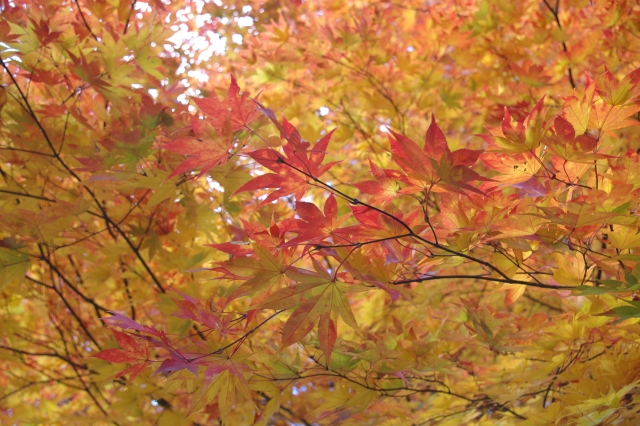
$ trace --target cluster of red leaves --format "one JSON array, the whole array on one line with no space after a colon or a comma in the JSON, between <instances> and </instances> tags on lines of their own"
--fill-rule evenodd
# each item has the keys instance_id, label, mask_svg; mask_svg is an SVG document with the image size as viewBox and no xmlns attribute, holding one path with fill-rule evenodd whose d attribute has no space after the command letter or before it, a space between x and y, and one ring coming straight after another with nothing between
<instances>
[{"instance_id":1,"label":"cluster of red leaves","mask_svg":"<svg viewBox=\"0 0 640 426\"><path fill-rule=\"evenodd\" d=\"M380 289L386 291L394 303L401 297L410 301L414 295L402 285L443 278L461 278L465 275L446 275L439 272L454 268L436 259L445 254L475 265L492 275L471 274L467 277L504 283L506 305L515 302L528 286L560 290L575 287L588 292L585 275L579 278L560 256L554 282L543 282L523 267L534 243L545 243L541 225L561 226L564 230L558 236L572 241L598 231L603 223L632 225L639 223L637 217L624 217L622 200L597 200L604 193L580 178L595 160L608 160L616 191L624 191L635 177L637 155L630 150L623 159L601 152L601 137L584 131L595 127L600 133L638 124L627 118L640 108L626 104L635 99L640 74L634 71L617 86L606 72L601 86L590 80L582 102L574 96L566 98L564 108L548 121L542 98L529 113L519 113L517 121L505 107L502 125L481 136L491 152L467 149L450 150L444 134L432 116L423 147L398 132L388 132L393 168L384 169L369 161L374 179L352 184L363 193L372 196L367 203L321 179L337 162L323 164L332 133L327 133L314 146L302 139L297 129L285 119L280 123L273 112L244 94L238 99L238 87L233 77L228 101L195 100L206 117L192 116L191 130L199 137L205 133L200 129L224 130L226 140L231 141L235 132L247 130L254 136L258 132L248 127L261 111L275 126L285 142L281 149L263 148L246 153L253 161L273 173L260 174L240 187L235 193L267 191L257 208L294 194L296 202L295 216L272 222L269 230L244 221L244 232L253 242L252 246L236 241L212 246L232 256L214 268L223 279L242 282L206 307L196 299L182 294L177 317L191 320L222 337L241 336L214 349L197 339L175 346L154 330L117 316L107 319L113 325L138 331L137 337L167 352L157 372L189 371L197 375L199 366L205 367L205 389L211 388L213 377L226 370L236 377L246 394L244 371L250 371L246 364L234 361L237 351L256 329L283 312L292 310L282 329L281 349L305 340L314 327L328 369L338 340L338 318L362 336L348 295ZM165 146L175 152L194 156L179 165L171 175L201 168L200 176L228 156L231 145L219 145L217 138L194 140L178 139ZM135 364L119 374L137 374L146 363L129 335L114 332L123 349L108 349L95 356L114 362L129 362ZM470 326L493 351L501 353L518 350L501 342L487 323L486 314L469 301L461 299L474 325ZM540 197L566 187L586 189L586 195L574 197L566 206L532 205L529 197ZM424 197L411 211L402 212L391 205L400 196ZM329 193L322 210L315 204L301 199L313 188ZM429 217L425 207L433 193L438 195L439 214ZM484 244L496 248L496 253L487 259L471 250ZM248 330L259 313L272 310L276 312ZM231 319L230 306L244 306L245 315ZM351 211L340 214L339 199L348 203ZM328 269L320 263L328 257L339 263ZM488 169L473 168L480 157ZM596 89L604 104L592 102ZM509 186L518 190L509 196L503 193ZM524 271L525 279L514 278L517 270ZM303 258L312 269L297 266ZM238 299L249 298L249 304L238 305ZM227 409L235 396L225 396ZM244 318L245 328L232 327ZM500 241L511 249L498 251ZM606 116L599 115L605 104L608 112ZM411 273L399 272L400 268L412 269ZM607 203L606 212L597 207ZM395 317L396 328L403 329Z\"/></svg>"}]
</instances>

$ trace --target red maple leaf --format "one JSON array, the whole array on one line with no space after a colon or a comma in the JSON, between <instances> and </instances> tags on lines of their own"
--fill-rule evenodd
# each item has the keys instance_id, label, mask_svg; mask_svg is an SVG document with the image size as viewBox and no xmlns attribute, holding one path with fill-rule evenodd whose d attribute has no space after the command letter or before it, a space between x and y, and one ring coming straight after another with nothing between
<instances>
[{"instance_id":1,"label":"red maple leaf","mask_svg":"<svg viewBox=\"0 0 640 426\"><path fill-rule=\"evenodd\" d=\"M411 185L415 185L415 180L425 182L425 189L430 190L437 186L442 189L463 194L467 191L481 193L478 189L466 183L472 181L485 181L490 179L484 178L469 168L477 161L481 151L462 149L452 152L448 147L445 136L432 115L432 121L427 132L423 150L412 140L391 130L389 137L393 159L407 174L405 181Z\"/></svg>"},{"instance_id":2,"label":"red maple leaf","mask_svg":"<svg viewBox=\"0 0 640 426\"><path fill-rule=\"evenodd\" d=\"M66 50L74 65L70 67L71 71L82 80L99 89L107 89L110 85L106 82L102 80L103 74L100 69L100 64L96 61L90 63L80 49L78 58L68 50Z\"/></svg>"},{"instance_id":3,"label":"red maple leaf","mask_svg":"<svg viewBox=\"0 0 640 426\"><path fill-rule=\"evenodd\" d=\"M128 382L133 381L146 367L149 355L149 349L146 344L142 344L127 334L113 329L112 331L121 348L106 349L92 356L112 363L131 363L133 365L115 374L109 379L116 379L126 374L130 374Z\"/></svg>"},{"instance_id":4,"label":"red maple leaf","mask_svg":"<svg viewBox=\"0 0 640 426\"><path fill-rule=\"evenodd\" d=\"M195 116L191 116L191 125L190 127L194 134L194 138L179 138L163 146L165 149L172 152L190 156L178 165L168 177L169 178L179 174L193 170L197 168L201 169L198 178L215 166L224 164L227 160L229 156L229 150L233 144L233 134L229 119L228 111L226 111L225 119L221 127L217 128L211 120L202 120Z\"/></svg>"},{"instance_id":5,"label":"red maple leaf","mask_svg":"<svg viewBox=\"0 0 640 426\"><path fill-rule=\"evenodd\" d=\"M254 120L258 115L257 105L255 103L246 92L239 96L240 90L235 78L232 74L231 77L231 83L228 92L227 99L223 101L215 97L207 99L203 98L194 98L193 100L201 111L208 115L208 119L215 128L219 130L223 128L228 116L230 121L232 130L236 131L246 127L248 123Z\"/></svg>"},{"instance_id":6,"label":"red maple leaf","mask_svg":"<svg viewBox=\"0 0 640 426\"><path fill-rule=\"evenodd\" d=\"M272 111L263 108L260 110L274 122L287 142L283 147L284 155L273 149L260 149L248 154L259 164L274 172L256 177L239 188L235 193L268 188L279 188L267 196L260 205L268 203L280 197L294 194L297 200L301 199L310 184L314 183L337 162L322 164L333 130L324 136L311 148L309 143L302 140L298 131L285 118L282 125L276 120Z\"/></svg>"},{"instance_id":7,"label":"red maple leaf","mask_svg":"<svg viewBox=\"0 0 640 426\"><path fill-rule=\"evenodd\" d=\"M399 195L404 194L413 193L416 189L414 185L402 188L399 181L404 181L402 172L395 170L389 170L383 169L374 164L370 159L370 171L376 180L368 180L353 184L364 193L375 196L371 201L384 207Z\"/></svg>"},{"instance_id":8,"label":"red maple leaf","mask_svg":"<svg viewBox=\"0 0 640 426\"><path fill-rule=\"evenodd\" d=\"M305 242L308 244L316 243L317 244L324 242L328 237L334 239L333 243L347 242L342 237L338 237L333 233L350 215L338 216L338 205L335 197L332 193L326 201L323 212L313 203L301 202L296 202L296 211L299 219L289 219L284 222L287 231L297 233L296 237L288 241L286 245L295 245Z\"/></svg>"},{"instance_id":9,"label":"red maple leaf","mask_svg":"<svg viewBox=\"0 0 640 426\"><path fill-rule=\"evenodd\" d=\"M30 20L34 27L34 32L38 39L42 44L44 46L56 40L62 33L61 31L51 31L49 24L50 23L50 19L45 20L45 19L40 18L39 22L31 18Z\"/></svg>"}]
</instances>

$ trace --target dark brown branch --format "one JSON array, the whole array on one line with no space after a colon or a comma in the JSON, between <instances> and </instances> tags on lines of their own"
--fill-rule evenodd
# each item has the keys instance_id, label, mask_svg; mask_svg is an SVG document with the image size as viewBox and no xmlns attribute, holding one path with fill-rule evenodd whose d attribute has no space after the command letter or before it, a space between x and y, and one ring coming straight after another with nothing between
<instances>
[{"instance_id":1,"label":"dark brown branch","mask_svg":"<svg viewBox=\"0 0 640 426\"><path fill-rule=\"evenodd\" d=\"M230 343L220 348L213 352L196 357L189 360L190 361L194 361L211 355L220 354L237 343L244 341L248 336L252 334L269 321L276 316L285 311L284 309L276 312L254 327L250 330L245 333L244 335Z\"/></svg>"},{"instance_id":2,"label":"dark brown branch","mask_svg":"<svg viewBox=\"0 0 640 426\"><path fill-rule=\"evenodd\" d=\"M123 30L123 35L126 34L130 23L130 20L134 12L137 0L134 0L131 5L131 6L127 19L125 23L124 32Z\"/></svg>"},{"instance_id":3,"label":"dark brown branch","mask_svg":"<svg viewBox=\"0 0 640 426\"><path fill-rule=\"evenodd\" d=\"M114 222L108 215L103 206L99 204L94 196L96 203L101 211L102 215L90 212L89 213L95 216L103 218L107 224L109 226L115 229L119 235L123 238L149 275L161 293L166 293L166 290L142 256L138 248L133 243L123 230L120 228L119 223ZM91 191L90 195L94 195Z\"/></svg>"},{"instance_id":4,"label":"dark brown branch","mask_svg":"<svg viewBox=\"0 0 640 426\"><path fill-rule=\"evenodd\" d=\"M60 298L74 318L80 327L89 338L95 345L99 350L101 347L97 341L90 332L80 317L73 308L67 299L62 293L60 289L59 289L53 284L52 289ZM54 270L50 266L49 271L51 278L51 282L55 283L54 275ZM39 243L38 247L43 258L46 257L43 250L43 246Z\"/></svg>"},{"instance_id":5,"label":"dark brown branch","mask_svg":"<svg viewBox=\"0 0 640 426\"><path fill-rule=\"evenodd\" d=\"M542 306L544 306L548 308L549 309L559 312L565 312L560 308L556 307L540 300L536 299L529 295L525 294L523 294L524 297Z\"/></svg>"},{"instance_id":6,"label":"dark brown branch","mask_svg":"<svg viewBox=\"0 0 640 426\"><path fill-rule=\"evenodd\" d=\"M41 380L43 381L31 382L29 383L16 389L1 396L0 397L0 401L1 401L10 397L13 395L18 393L30 387L35 385L42 384L50 383L52 381L50 380Z\"/></svg>"},{"instance_id":7,"label":"dark brown branch","mask_svg":"<svg viewBox=\"0 0 640 426\"><path fill-rule=\"evenodd\" d=\"M555 290L566 289L570 289L573 287L562 286L558 286L540 283L517 280L507 278L507 279L498 278L482 275L438 275L436 276L432 276L412 279L398 280L391 283L394 284L405 284L436 280L445 279L472 279L511 284L515 284L528 286Z\"/></svg>"},{"instance_id":8,"label":"dark brown branch","mask_svg":"<svg viewBox=\"0 0 640 426\"><path fill-rule=\"evenodd\" d=\"M549 4L547 0L543 0L543 2L547 8L552 14L557 25L560 30L562 30L562 26L559 19L559 15L558 4L555 9ZM567 67L568 73L568 77L571 85L574 90L576 87L571 67ZM562 45L564 52L568 52L567 44L563 40Z\"/></svg>"},{"instance_id":9,"label":"dark brown branch","mask_svg":"<svg viewBox=\"0 0 640 426\"><path fill-rule=\"evenodd\" d=\"M100 317L99 310L106 313L111 311L98 304L94 299L88 297L81 292L71 282L51 261L44 253L41 246L39 246L41 253L40 260L44 261L59 278L75 293L82 299L94 307Z\"/></svg>"},{"instance_id":10,"label":"dark brown branch","mask_svg":"<svg viewBox=\"0 0 640 426\"><path fill-rule=\"evenodd\" d=\"M23 355L39 357L50 357L57 358L69 364L78 368L85 369L86 371L87 367L84 365L76 363L70 359L65 357L57 352L50 353L44 352L30 352L23 350L2 345L0 345L0 349L2 349Z\"/></svg>"},{"instance_id":11,"label":"dark brown branch","mask_svg":"<svg viewBox=\"0 0 640 426\"><path fill-rule=\"evenodd\" d=\"M11 151L22 152L30 154L45 156L54 158L54 156L50 154L24 149L9 147L0 147L0 150L6 150Z\"/></svg>"},{"instance_id":12,"label":"dark brown branch","mask_svg":"<svg viewBox=\"0 0 640 426\"><path fill-rule=\"evenodd\" d=\"M78 0L74 0L78 8L78 11L82 21L89 32L94 39L98 42L99 42L99 40L90 27L87 21L79 4Z\"/></svg>"},{"instance_id":13,"label":"dark brown branch","mask_svg":"<svg viewBox=\"0 0 640 426\"><path fill-rule=\"evenodd\" d=\"M56 203L57 201L53 199L45 197L29 194L22 193L14 191L0 189L0 193L4 193L18 196L28 198L32 198L41 200L49 202Z\"/></svg>"},{"instance_id":14,"label":"dark brown branch","mask_svg":"<svg viewBox=\"0 0 640 426\"><path fill-rule=\"evenodd\" d=\"M368 241L351 243L345 244L329 245L317 244L312 244L316 250L319 250L331 248L337 248L354 247L358 248L365 245L377 243L392 240L394 240L411 236L411 234L402 234L402 235L387 237Z\"/></svg>"}]
</instances>

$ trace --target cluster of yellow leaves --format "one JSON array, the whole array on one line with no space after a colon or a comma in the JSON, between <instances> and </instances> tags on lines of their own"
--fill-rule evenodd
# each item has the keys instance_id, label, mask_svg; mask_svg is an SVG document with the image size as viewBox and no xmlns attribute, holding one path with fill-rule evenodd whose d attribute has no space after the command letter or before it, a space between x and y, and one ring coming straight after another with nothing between
<instances>
[{"instance_id":1,"label":"cluster of yellow leaves","mask_svg":"<svg viewBox=\"0 0 640 426\"><path fill-rule=\"evenodd\" d=\"M638 337L640 260L637 207L640 179L637 145L639 8L631 1L458 1L454 2L304 1L169 2L16 0L0 4L0 291L0 423L236 424L633 424L638 415ZM203 38L227 37L228 53L200 62L193 42L177 43L176 27ZM121 329L115 340L100 318ZM151 355L137 349L132 340L153 347ZM240 83L229 84L228 72L233 71ZM259 104L249 98L260 92Z\"/></svg>"}]
</instances>

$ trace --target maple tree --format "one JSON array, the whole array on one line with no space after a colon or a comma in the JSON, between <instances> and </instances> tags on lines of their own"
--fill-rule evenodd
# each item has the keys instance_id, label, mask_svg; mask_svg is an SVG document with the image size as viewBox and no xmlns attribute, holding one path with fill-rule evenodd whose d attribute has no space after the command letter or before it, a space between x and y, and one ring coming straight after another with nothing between
<instances>
[{"instance_id":1,"label":"maple tree","mask_svg":"<svg viewBox=\"0 0 640 426\"><path fill-rule=\"evenodd\" d=\"M0 423L19 424L266 424L633 424L638 416L640 245L638 206L640 167L637 142L640 107L640 7L628 1L519 1L393 2L289 1L181 2L2 0L0 4L0 306ZM226 36L227 50L211 57L210 45Z\"/></svg>"}]
</instances>

